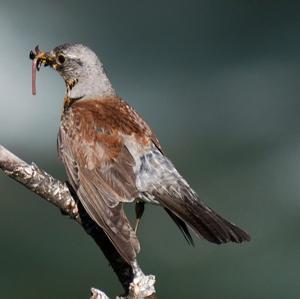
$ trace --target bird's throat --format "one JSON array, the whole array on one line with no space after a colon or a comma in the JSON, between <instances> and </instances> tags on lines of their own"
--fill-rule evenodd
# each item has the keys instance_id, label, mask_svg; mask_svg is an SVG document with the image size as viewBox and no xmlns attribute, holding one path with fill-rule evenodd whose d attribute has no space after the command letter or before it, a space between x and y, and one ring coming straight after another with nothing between
<instances>
[{"instance_id":1,"label":"bird's throat","mask_svg":"<svg viewBox=\"0 0 300 299\"><path fill-rule=\"evenodd\" d=\"M71 92L74 86L78 83L78 79L71 79L69 80L65 80L66 88L67 88L65 97L64 98L64 103L63 110L65 111L77 100L81 99L82 97L83 96L75 97L71 97Z\"/></svg>"},{"instance_id":2,"label":"bird's throat","mask_svg":"<svg viewBox=\"0 0 300 299\"><path fill-rule=\"evenodd\" d=\"M75 102L80 99L81 99L81 97L75 98L71 98L66 95L64 98L64 102L63 109L64 112L68 110L72 105Z\"/></svg>"}]
</instances>

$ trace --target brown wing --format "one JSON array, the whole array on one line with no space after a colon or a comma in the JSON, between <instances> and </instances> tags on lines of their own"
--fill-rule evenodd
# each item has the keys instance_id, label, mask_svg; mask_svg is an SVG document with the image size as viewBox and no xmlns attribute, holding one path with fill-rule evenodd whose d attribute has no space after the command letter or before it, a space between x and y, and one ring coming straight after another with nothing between
<instances>
[{"instance_id":1,"label":"brown wing","mask_svg":"<svg viewBox=\"0 0 300 299\"><path fill-rule=\"evenodd\" d=\"M111 111L112 107L99 103L96 101L75 104L66 112L62 119L62 124L59 132L58 141L58 146L59 154L66 168L67 174L71 184L85 209L93 220L100 226L101 226L116 248L126 261L130 262L134 260L139 250L139 243L135 234L131 227L123 209L122 202L133 201L138 194L135 184L135 176L133 169L135 163L131 155L123 142L123 135L130 134L123 131L122 126L128 127L130 123L124 123L125 119L119 124L116 119L118 110ZM122 115L118 116L122 119Z\"/></svg>"}]
</instances>

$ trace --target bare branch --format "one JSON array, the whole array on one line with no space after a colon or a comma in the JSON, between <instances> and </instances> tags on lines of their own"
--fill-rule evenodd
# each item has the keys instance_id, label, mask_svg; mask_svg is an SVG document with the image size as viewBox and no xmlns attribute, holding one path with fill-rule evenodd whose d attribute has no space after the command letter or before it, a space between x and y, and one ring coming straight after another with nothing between
<instances>
[{"instance_id":1,"label":"bare branch","mask_svg":"<svg viewBox=\"0 0 300 299\"><path fill-rule=\"evenodd\" d=\"M4 147L0 145L0 167L4 172L8 176L22 184L27 188L57 207L65 214L68 215L83 227L86 232L92 237L110 263L125 291L125 297L118 298L139 299L147 298L150 299L156 299L155 293L147 297L144 296L145 291L154 290L155 277L151 275L143 277L136 282L132 267L127 263L123 259L116 250L104 232L89 216L85 211L73 191L66 184L61 182L39 168L33 163L30 165L16 156ZM95 289L91 289L92 295L91 299L109 299L104 293Z\"/></svg>"},{"instance_id":2,"label":"bare branch","mask_svg":"<svg viewBox=\"0 0 300 299\"><path fill-rule=\"evenodd\" d=\"M27 188L40 196L57 207L72 218L76 219L80 223L77 205L67 186L58 180L57 180L39 168L33 163L30 165L25 162L0 145L0 167L4 172L5 174L24 185Z\"/></svg>"}]
</instances>

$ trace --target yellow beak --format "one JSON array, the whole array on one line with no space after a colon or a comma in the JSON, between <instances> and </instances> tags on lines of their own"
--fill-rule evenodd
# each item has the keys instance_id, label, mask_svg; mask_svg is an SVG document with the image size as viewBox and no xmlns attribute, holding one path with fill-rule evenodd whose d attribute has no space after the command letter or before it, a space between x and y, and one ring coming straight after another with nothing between
<instances>
[{"instance_id":1,"label":"yellow beak","mask_svg":"<svg viewBox=\"0 0 300 299\"><path fill-rule=\"evenodd\" d=\"M49 52L40 51L38 46L37 45L33 51L30 51L30 53L29 57L33 60L36 66L36 69L39 70L41 66L41 65L48 66L48 65L56 69L57 65L56 59L54 55L53 55Z\"/></svg>"}]
</instances>

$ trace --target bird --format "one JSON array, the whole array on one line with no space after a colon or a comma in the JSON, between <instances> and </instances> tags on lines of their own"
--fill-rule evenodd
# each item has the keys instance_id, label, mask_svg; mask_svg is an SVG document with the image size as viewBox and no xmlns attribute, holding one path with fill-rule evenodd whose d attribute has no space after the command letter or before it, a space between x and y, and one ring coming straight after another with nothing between
<instances>
[{"instance_id":1,"label":"bird","mask_svg":"<svg viewBox=\"0 0 300 299\"><path fill-rule=\"evenodd\" d=\"M58 46L49 52L41 51L37 47L30 53L30 57L33 61L33 90L35 94L35 70L39 70L42 65L51 67L59 73L65 81L66 87L60 126L57 141L58 154L65 167L69 183L75 192L84 208L89 215L103 230L125 261L132 264L136 261L140 248L140 244L137 235L137 229L132 227L124 211L124 203L136 203L137 224L143 214L145 202L162 206L179 228L188 242L193 245L193 240L190 229L200 238L218 244L231 242L240 243L250 240L250 234L224 218L204 203L199 197L165 154L156 135L138 113L125 101L117 94L110 81L102 63L94 52L88 47L79 43L67 43Z\"/></svg>"}]
</instances>

